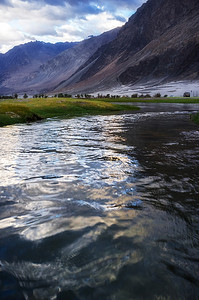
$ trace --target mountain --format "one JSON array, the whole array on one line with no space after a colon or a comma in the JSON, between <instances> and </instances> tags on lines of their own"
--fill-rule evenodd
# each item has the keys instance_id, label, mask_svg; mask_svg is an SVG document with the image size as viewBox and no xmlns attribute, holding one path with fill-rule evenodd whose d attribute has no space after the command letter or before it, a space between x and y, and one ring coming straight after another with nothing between
<instances>
[{"instance_id":1,"label":"mountain","mask_svg":"<svg viewBox=\"0 0 199 300\"><path fill-rule=\"evenodd\" d=\"M117 28L110 31L104 33L98 36L89 38L79 43L73 47L61 53L46 63L41 65L36 71L29 74L29 75L23 83L24 87L28 85L30 91L38 91L48 92L53 89L63 81L67 80L72 74L78 70L80 66L86 62L96 51L99 47L103 46L115 38L120 28Z\"/></svg>"},{"instance_id":2,"label":"mountain","mask_svg":"<svg viewBox=\"0 0 199 300\"><path fill-rule=\"evenodd\" d=\"M49 92L57 86L62 81L67 79L83 64L95 53L98 48L114 39L120 29L118 28L112 30L95 37L91 37L79 43L66 43L63 45L58 43L54 45L50 44L43 44L39 42L35 43L30 43L23 45L14 48L4 55L4 59L0 55L0 68L4 62L3 73L0 73L1 83L0 92L15 92L20 93L27 92L32 94L40 92ZM43 45L41 50L41 46Z\"/></svg>"},{"instance_id":3,"label":"mountain","mask_svg":"<svg viewBox=\"0 0 199 300\"><path fill-rule=\"evenodd\" d=\"M118 28L95 37L91 37L79 43L49 44L38 42L30 43L16 47L5 54L0 54L0 93L11 92L21 93L26 92L32 94L40 92L51 93L63 92L72 94L114 90L124 87L139 85L144 86L149 83L154 85L183 80L199 80L199 0L147 0L137 11L122 28Z\"/></svg>"},{"instance_id":4,"label":"mountain","mask_svg":"<svg viewBox=\"0 0 199 300\"><path fill-rule=\"evenodd\" d=\"M199 79L199 0L149 0L137 10L137 11L121 29L116 38L105 46L100 48L89 58L87 62L80 67L70 79L60 83L56 89L57 91L80 92L95 92L99 90L108 89L115 86L126 85L132 85L151 81L156 82L167 82L175 80Z\"/></svg>"},{"instance_id":5,"label":"mountain","mask_svg":"<svg viewBox=\"0 0 199 300\"><path fill-rule=\"evenodd\" d=\"M15 92L20 88L21 80L26 77L29 73L34 71L38 69L40 65L41 65L56 56L60 53L67 49L74 47L78 43L58 43L54 44L35 41L36 42L31 42L21 45L15 47L4 54L0 54L0 92L6 91L10 92Z\"/></svg>"}]
</instances>

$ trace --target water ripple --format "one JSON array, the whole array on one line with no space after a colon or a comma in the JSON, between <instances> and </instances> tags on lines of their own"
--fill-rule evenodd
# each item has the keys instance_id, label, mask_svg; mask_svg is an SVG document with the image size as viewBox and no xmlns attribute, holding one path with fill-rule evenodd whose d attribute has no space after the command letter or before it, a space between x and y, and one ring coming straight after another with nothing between
<instances>
[{"instance_id":1,"label":"water ripple","mask_svg":"<svg viewBox=\"0 0 199 300\"><path fill-rule=\"evenodd\" d=\"M198 179L199 151L198 127L190 121L189 112L197 109L170 105L149 109L143 108L139 113L103 116L84 117L67 120L54 119L29 125L9 126L1 129L0 174L0 298L13 300L12 293L19 299L79 299L83 300L158 299L197 299L199 294L198 285L198 240L199 186Z\"/></svg>"}]
</instances>

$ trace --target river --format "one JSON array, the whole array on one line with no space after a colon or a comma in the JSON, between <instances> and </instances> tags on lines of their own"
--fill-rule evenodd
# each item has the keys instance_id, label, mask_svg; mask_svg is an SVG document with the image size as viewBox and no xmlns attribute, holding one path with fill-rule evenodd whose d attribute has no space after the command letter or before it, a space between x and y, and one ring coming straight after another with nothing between
<instances>
[{"instance_id":1,"label":"river","mask_svg":"<svg viewBox=\"0 0 199 300\"><path fill-rule=\"evenodd\" d=\"M199 109L199 105L169 104L142 104L140 112L101 116L89 116L70 119L52 119L35 123L9 126L0 129L0 299L5 300L43 299L92 300L114 300L155 299L159 300L182 299L199 299L199 127L190 121L190 113Z\"/></svg>"}]
</instances>

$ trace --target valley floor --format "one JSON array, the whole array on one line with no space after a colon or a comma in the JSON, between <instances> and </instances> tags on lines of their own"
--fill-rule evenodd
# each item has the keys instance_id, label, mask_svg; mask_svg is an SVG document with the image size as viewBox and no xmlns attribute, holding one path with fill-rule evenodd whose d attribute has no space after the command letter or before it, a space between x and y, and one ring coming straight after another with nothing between
<instances>
[{"instance_id":1,"label":"valley floor","mask_svg":"<svg viewBox=\"0 0 199 300\"><path fill-rule=\"evenodd\" d=\"M167 83L163 83L155 81L152 81L147 83L131 85L122 85L115 87L111 89L107 89L105 88L99 91L98 93L104 95L108 94L123 96L123 95L127 96L131 96L131 95L136 93L141 94L148 94L153 97L156 93L160 93L162 96L166 95L169 97L182 97L185 92L189 92L191 97L199 97L199 81L191 81L185 80L187 81L175 81ZM97 93L94 93L94 95L97 95Z\"/></svg>"},{"instance_id":2,"label":"valley floor","mask_svg":"<svg viewBox=\"0 0 199 300\"><path fill-rule=\"evenodd\" d=\"M63 117L70 118L72 117L90 114L90 115L97 114L103 114L115 112L120 111L129 111L139 109L134 106L126 106L117 104L109 103L102 101L82 99L62 98L38 98L36 99L29 99L5 100L0 103L0 126L13 125L11 124L31 122L54 117Z\"/></svg>"},{"instance_id":3,"label":"valley floor","mask_svg":"<svg viewBox=\"0 0 199 300\"><path fill-rule=\"evenodd\" d=\"M32 122L54 117L60 117L69 118L77 116L86 115L92 115L112 113L120 112L133 111L137 110L140 108L133 105L128 105L128 103L132 102L139 106L139 103L143 102L154 103L180 103L184 104L193 103L199 103L199 98L146 98L132 98L122 97L117 99L108 98L98 99L84 99L62 98L45 98L29 99L5 100L0 103L0 126L12 125L12 124ZM198 115L194 115L193 120L199 124L199 112ZM119 103L113 103L113 101L117 101Z\"/></svg>"}]
</instances>

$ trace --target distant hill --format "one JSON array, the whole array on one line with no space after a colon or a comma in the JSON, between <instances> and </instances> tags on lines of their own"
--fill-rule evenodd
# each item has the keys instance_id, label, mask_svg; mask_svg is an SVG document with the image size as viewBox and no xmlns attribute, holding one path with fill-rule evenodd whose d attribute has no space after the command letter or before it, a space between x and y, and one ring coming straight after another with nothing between
<instances>
[{"instance_id":1,"label":"distant hill","mask_svg":"<svg viewBox=\"0 0 199 300\"><path fill-rule=\"evenodd\" d=\"M27 85L31 91L35 91L39 90L45 92L49 92L55 90L56 86L68 79L68 78L78 70L80 66L86 62L96 51L99 47L103 46L112 40L116 37L119 30L117 27L116 29L106 32L98 36L89 38L79 43L73 47L64 51L46 63L41 65L35 72L30 73L24 83L24 89Z\"/></svg>"},{"instance_id":2,"label":"distant hill","mask_svg":"<svg viewBox=\"0 0 199 300\"><path fill-rule=\"evenodd\" d=\"M62 81L67 79L83 64L93 55L98 48L114 39L119 31L119 28L106 32L98 36L89 38L81 42L75 43L60 43L54 44L38 42L33 42L15 47L4 55L0 55L0 93L26 92L33 93L51 91Z\"/></svg>"},{"instance_id":3,"label":"distant hill","mask_svg":"<svg viewBox=\"0 0 199 300\"><path fill-rule=\"evenodd\" d=\"M57 43L53 44L36 41L35 42L31 42L17 46L10 50L4 54L0 54L0 93L6 91L10 92L14 92L20 88L21 81L25 77L30 73L38 69L41 64L43 64L65 50L74 47L78 43Z\"/></svg>"}]
</instances>

